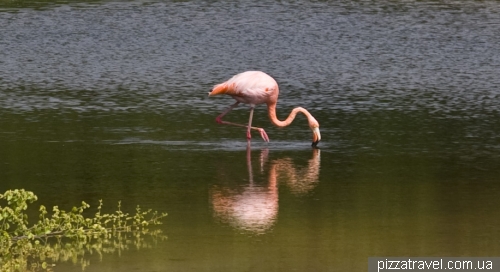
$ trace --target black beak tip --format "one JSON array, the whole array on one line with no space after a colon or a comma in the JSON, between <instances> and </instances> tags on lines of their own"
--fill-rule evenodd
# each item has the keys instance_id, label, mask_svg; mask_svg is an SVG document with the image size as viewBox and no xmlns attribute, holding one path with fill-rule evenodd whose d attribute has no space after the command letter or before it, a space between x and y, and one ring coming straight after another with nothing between
<instances>
[{"instance_id":1,"label":"black beak tip","mask_svg":"<svg viewBox=\"0 0 500 272\"><path fill-rule=\"evenodd\" d=\"M312 147L316 148L318 143L319 143L319 140L317 141L312 142Z\"/></svg>"}]
</instances>

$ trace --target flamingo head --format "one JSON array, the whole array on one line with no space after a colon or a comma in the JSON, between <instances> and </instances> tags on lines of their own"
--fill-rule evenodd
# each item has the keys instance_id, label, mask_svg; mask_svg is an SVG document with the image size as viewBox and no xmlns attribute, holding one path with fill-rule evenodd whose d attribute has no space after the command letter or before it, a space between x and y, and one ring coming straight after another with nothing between
<instances>
[{"instance_id":1,"label":"flamingo head","mask_svg":"<svg viewBox=\"0 0 500 272\"><path fill-rule=\"evenodd\" d=\"M314 119L315 120L311 120L309 125L313 133L313 137L312 146L315 147L316 147L320 140L321 140L321 136L319 128L319 123Z\"/></svg>"}]
</instances>

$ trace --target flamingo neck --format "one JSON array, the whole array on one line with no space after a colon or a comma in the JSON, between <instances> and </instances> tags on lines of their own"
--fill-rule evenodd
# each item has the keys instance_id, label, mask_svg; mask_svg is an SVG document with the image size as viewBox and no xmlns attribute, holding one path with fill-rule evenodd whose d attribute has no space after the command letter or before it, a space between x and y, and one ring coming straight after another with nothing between
<instances>
[{"instance_id":1,"label":"flamingo neck","mask_svg":"<svg viewBox=\"0 0 500 272\"><path fill-rule=\"evenodd\" d=\"M282 121L277 118L276 111L276 103L272 103L268 104L268 111L269 117L272 123L276 126L281 127L285 127L291 124L299 112L303 113L307 118L310 123L312 117L314 120L314 118L307 110L301 107L294 108L287 118L283 121Z\"/></svg>"}]
</instances>

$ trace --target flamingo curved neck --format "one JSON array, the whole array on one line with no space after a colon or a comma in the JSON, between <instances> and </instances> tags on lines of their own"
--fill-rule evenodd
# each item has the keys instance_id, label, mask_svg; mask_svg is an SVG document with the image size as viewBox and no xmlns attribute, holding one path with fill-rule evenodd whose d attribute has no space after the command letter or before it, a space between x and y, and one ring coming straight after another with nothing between
<instances>
[{"instance_id":1,"label":"flamingo curved neck","mask_svg":"<svg viewBox=\"0 0 500 272\"><path fill-rule=\"evenodd\" d=\"M315 120L313 116L305 109L301 107L297 107L292 110L292 111L284 121L282 121L277 118L276 111L276 103L271 103L269 104L268 105L268 111L269 117L272 123L276 126L281 127L285 127L291 124L299 112L303 113L307 118L309 123L311 123L312 119Z\"/></svg>"}]
</instances>

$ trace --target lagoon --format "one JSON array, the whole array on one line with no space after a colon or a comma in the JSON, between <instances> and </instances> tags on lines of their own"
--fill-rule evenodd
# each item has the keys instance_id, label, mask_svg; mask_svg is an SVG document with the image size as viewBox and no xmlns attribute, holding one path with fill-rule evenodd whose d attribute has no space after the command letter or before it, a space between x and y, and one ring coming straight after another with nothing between
<instances>
[{"instance_id":1,"label":"lagoon","mask_svg":"<svg viewBox=\"0 0 500 272\"><path fill-rule=\"evenodd\" d=\"M17 188L31 190L40 197L36 205L58 206L68 209L85 201L95 208L101 198L111 209L120 199L124 210L133 211L135 205L169 213L160 229L168 238L163 241L148 241L148 246L85 256L88 271L366 271L369 256L499 256L500 116L499 2L493 1L376 1L262 1L258 3L239 1L25 1L0 3L0 191ZM272 141L267 145L256 134L248 146L243 128L218 126L213 119L234 101L228 97L207 98L207 91L215 84L245 70L262 70L275 77L281 89L277 116L284 119L294 106L306 107L320 122L323 139L316 150L310 147L310 133L305 118L300 117L288 128L277 129L270 124L264 105L255 109L254 124L265 128ZM226 116L227 121L246 122L249 108L242 105ZM79 262L58 262L55 271L82 271Z\"/></svg>"}]
</instances>

